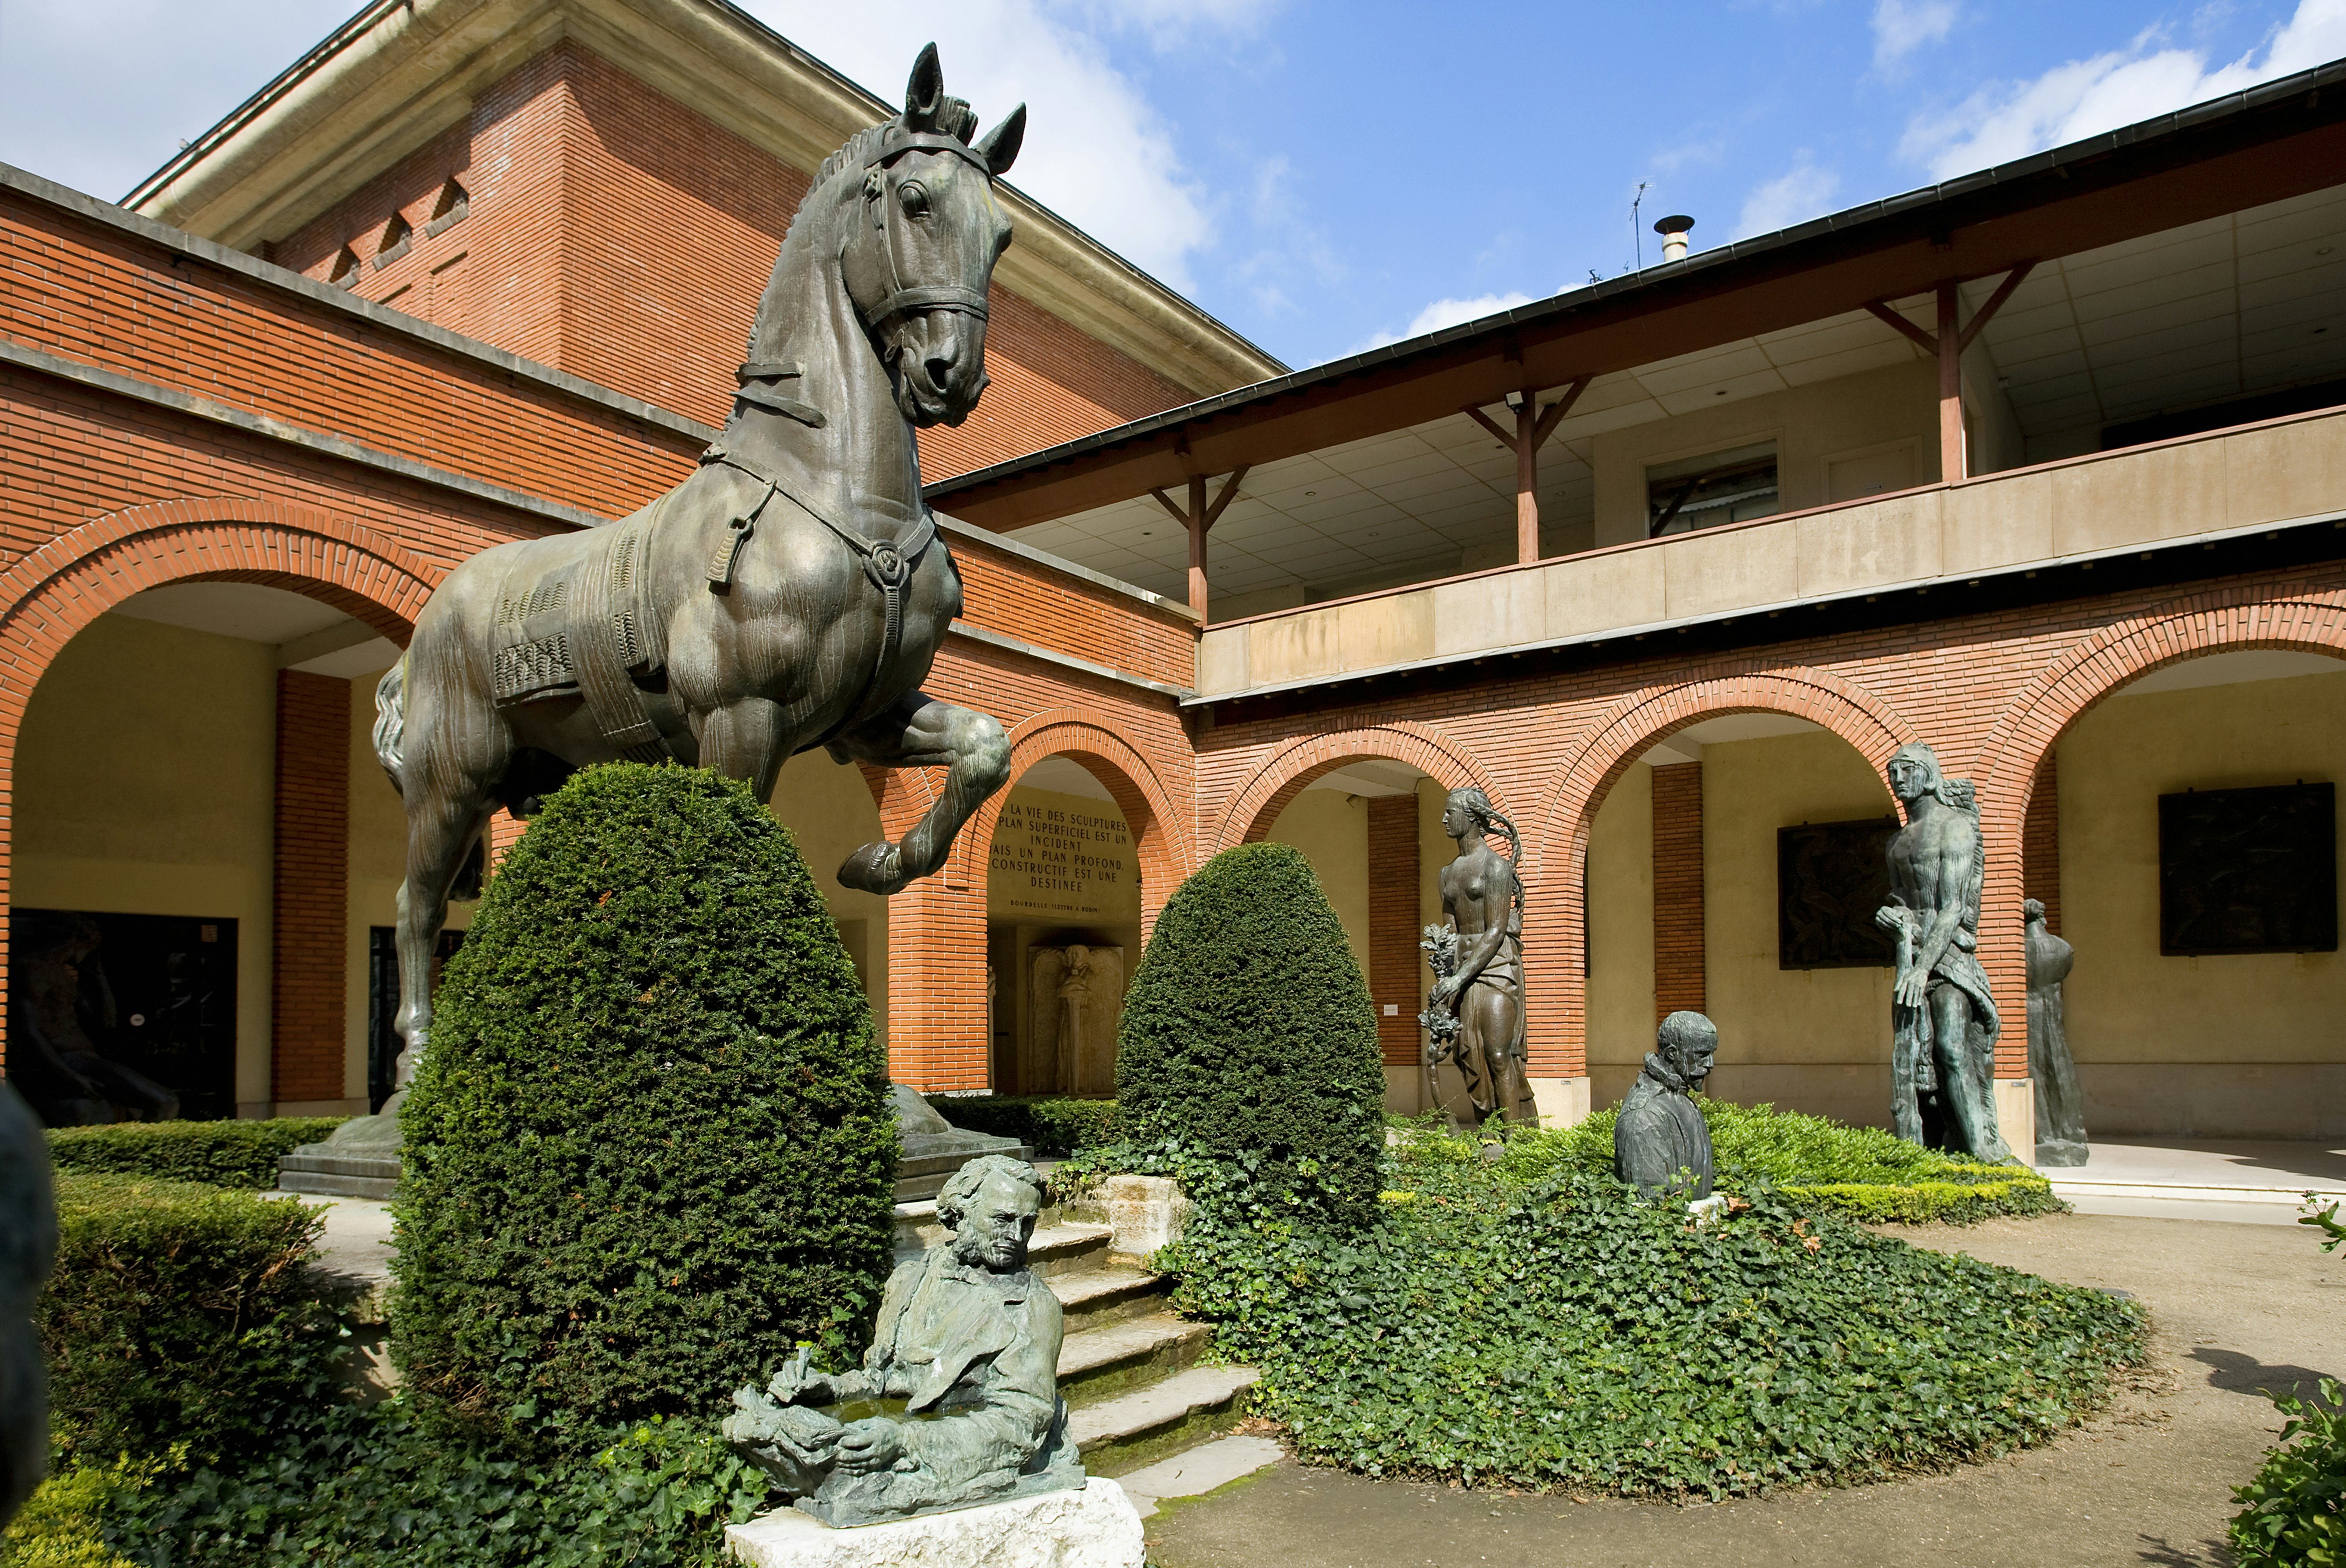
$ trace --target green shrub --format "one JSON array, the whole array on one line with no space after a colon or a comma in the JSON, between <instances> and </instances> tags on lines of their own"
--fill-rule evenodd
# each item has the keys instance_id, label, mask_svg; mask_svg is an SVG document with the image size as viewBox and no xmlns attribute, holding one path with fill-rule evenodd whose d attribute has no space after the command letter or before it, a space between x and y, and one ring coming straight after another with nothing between
<instances>
[{"instance_id":1,"label":"green shrub","mask_svg":"<svg viewBox=\"0 0 2346 1568\"><path fill-rule=\"evenodd\" d=\"M1780 1188L1786 1197L1836 1210L1867 1223L1973 1222L1994 1215L2029 1215L2066 1210L2045 1177L2020 1165L1984 1166L1902 1141L1884 1129L1848 1125L1824 1117L1697 1097L1712 1136L1721 1190L1739 1191L1759 1179ZM1514 1182L1526 1186L1566 1169L1611 1170L1617 1107L1600 1112L1567 1129L1512 1134L1501 1156L1500 1167ZM1413 1139L1438 1135L1413 1128Z\"/></svg>"},{"instance_id":2,"label":"green shrub","mask_svg":"<svg viewBox=\"0 0 2346 1568\"><path fill-rule=\"evenodd\" d=\"M45 1481L0 1536L0 1568L137 1568L130 1560L107 1545L103 1532L104 1512L118 1493L134 1490L151 1477L157 1467L150 1461L141 1464L121 1460L110 1468L81 1463Z\"/></svg>"},{"instance_id":3,"label":"green shrub","mask_svg":"<svg viewBox=\"0 0 2346 1568\"><path fill-rule=\"evenodd\" d=\"M1290 846L1262 841L1226 850L1177 889L1160 914L1128 988L1118 1036L1118 1120L1137 1160L1198 1158L1246 1173L1249 1195L1315 1193L1314 1202L1331 1219L1357 1224L1372 1216L1383 1140L1383 1078L1376 1023L1357 961L1307 859Z\"/></svg>"},{"instance_id":4,"label":"green shrub","mask_svg":"<svg viewBox=\"0 0 2346 1568\"><path fill-rule=\"evenodd\" d=\"M328 1396L340 1329L325 1284L307 1268L322 1225L321 1211L298 1202L211 1186L65 1171L56 1177L60 1239L56 1265L35 1313L49 1370L53 1431L66 1453L98 1460L160 1454L177 1443L207 1461L265 1446L284 1406Z\"/></svg>"},{"instance_id":5,"label":"green shrub","mask_svg":"<svg viewBox=\"0 0 2346 1568\"><path fill-rule=\"evenodd\" d=\"M2112 1366L2140 1358L2145 1318L2131 1303L1875 1235L1835 1214L1816 1212L1758 1180L1717 1224L1698 1227L1680 1206L1643 1204L1612 1175L1569 1166L1525 1189L1465 1138L1405 1144L1388 1164L1381 1224L1352 1237L1268 1219L1232 1224L1211 1213L1158 1262L1180 1275L1178 1306L1218 1322L1217 1351L1261 1368L1259 1399L1305 1455L1375 1474L1631 1494L1739 1494L1790 1482L1852 1481L1932 1468L2045 1439L2104 1398Z\"/></svg>"},{"instance_id":6,"label":"green shrub","mask_svg":"<svg viewBox=\"0 0 2346 1568\"><path fill-rule=\"evenodd\" d=\"M1117 1101L1110 1099L978 1095L960 1096L934 1095L928 1102L957 1127L991 1135L1015 1138L1039 1155L1064 1156L1111 1143L1117 1130Z\"/></svg>"},{"instance_id":7,"label":"green shrub","mask_svg":"<svg viewBox=\"0 0 2346 1568\"><path fill-rule=\"evenodd\" d=\"M2291 1395L2274 1395L2275 1404L2287 1418L2280 1441L2255 1478L2234 1492L2234 1501L2245 1506L2229 1524L2229 1536L2242 1568L2327 1568L2346 1562L2346 1389L2326 1378L2320 1381L2318 1400L2307 1401Z\"/></svg>"},{"instance_id":8,"label":"green shrub","mask_svg":"<svg viewBox=\"0 0 2346 1568\"><path fill-rule=\"evenodd\" d=\"M833 1359L861 1349L891 1257L895 1134L883 1054L838 930L789 834L741 784L699 769L621 764L585 769L553 796L492 881L463 948L448 964L430 1044L402 1114L405 1160L396 1222L394 1345L411 1386L448 1410L491 1420L524 1421L531 1410L598 1431L649 1416L720 1413L731 1390L769 1372L793 1340L814 1340Z\"/></svg>"},{"instance_id":9,"label":"green shrub","mask_svg":"<svg viewBox=\"0 0 2346 1568\"><path fill-rule=\"evenodd\" d=\"M229 1471L208 1470L111 1492L102 1517L107 1540L138 1563L158 1568L715 1568L724 1561L722 1526L749 1519L770 1502L766 1480L707 1426L655 1420L613 1434L603 1450L575 1454L522 1433L517 1443L430 1419L402 1398L365 1410L347 1405L321 1413L264 1462Z\"/></svg>"},{"instance_id":10,"label":"green shrub","mask_svg":"<svg viewBox=\"0 0 2346 1568\"><path fill-rule=\"evenodd\" d=\"M278 1181L278 1160L296 1147L325 1139L347 1118L340 1117L130 1123L51 1130L47 1135L53 1162L58 1169L129 1174L168 1180L258 1189L274 1188Z\"/></svg>"},{"instance_id":11,"label":"green shrub","mask_svg":"<svg viewBox=\"0 0 2346 1568\"><path fill-rule=\"evenodd\" d=\"M2229 1536L2242 1568L2328 1568L2346 1563L2346 1392L2336 1380L2322 1379L2313 1401L2285 1393L2271 1396L2286 1420L2280 1440L2255 1477L2233 1493L2243 1511L2229 1522ZM2320 1249L2330 1253L2346 1243L2346 1225L2339 1219L2341 1205L2334 1201L2300 1216L2298 1222L2324 1236ZM2305 1194L2309 1207L2319 1201L2313 1193Z\"/></svg>"}]
</instances>

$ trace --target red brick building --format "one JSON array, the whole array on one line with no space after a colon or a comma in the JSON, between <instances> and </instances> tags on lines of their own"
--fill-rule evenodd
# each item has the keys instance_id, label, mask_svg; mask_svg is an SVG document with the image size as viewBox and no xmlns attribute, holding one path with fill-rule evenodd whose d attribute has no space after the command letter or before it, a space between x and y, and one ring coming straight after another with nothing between
<instances>
[{"instance_id":1,"label":"red brick building","mask_svg":"<svg viewBox=\"0 0 2346 1568\"><path fill-rule=\"evenodd\" d=\"M777 790L883 1016L897 1075L930 1088L1096 1089L1113 1063L1113 997L1170 889L1218 849L1269 835L1305 849L1353 938L1380 1010L1394 1103L1415 1106L1420 925L1437 918L1443 792L1476 782L1521 832L1535 1088L1556 1116L1618 1097L1663 1012L1699 1006L1722 1028L1718 1092L1876 1122L1887 1116L1888 972L1849 937L1871 892L1849 851L1892 810L1880 766L1911 739L1977 784L1988 867L1980 944L2005 1017L1999 1093L2011 1123L2028 1117L2020 901L2039 898L2079 952L2068 1010L2095 1131L2331 1136L2346 1128L2333 820L2307 815L2346 757L2346 67L2331 67L2143 127L1293 374L1031 203L995 280L987 401L961 430L923 433L923 462L970 593L929 688L997 715L1013 734L1016 783L970 823L946 871L882 901L829 878L845 850L921 811L933 781L796 759ZM372 687L438 578L484 545L624 514L686 473L723 412L751 307L809 168L882 107L715 0L426 0L373 6L115 208L0 171L0 830L13 911L82 911L106 924L121 1001L146 963L158 1007L233 1032L233 1104L249 1113L361 1104L386 1022L381 938L401 868L398 805L365 744Z\"/></svg>"}]
</instances>

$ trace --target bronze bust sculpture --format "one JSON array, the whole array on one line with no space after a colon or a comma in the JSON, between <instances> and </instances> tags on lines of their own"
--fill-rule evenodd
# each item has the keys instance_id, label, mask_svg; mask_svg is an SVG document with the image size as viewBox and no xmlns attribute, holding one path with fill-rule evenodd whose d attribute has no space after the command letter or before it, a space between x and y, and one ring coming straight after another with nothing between
<instances>
[{"instance_id":1,"label":"bronze bust sculpture","mask_svg":"<svg viewBox=\"0 0 2346 1568\"><path fill-rule=\"evenodd\" d=\"M1617 1174L1652 1199L1668 1193L1698 1201L1710 1196L1715 1173L1712 1144L1700 1110L1690 1099L1710 1073L1719 1041L1714 1024L1701 1013L1679 1010L1669 1014L1658 1027L1656 1050L1647 1054L1639 1077L1626 1096L1615 1127L1615 1166Z\"/></svg>"},{"instance_id":2,"label":"bronze bust sculpture","mask_svg":"<svg viewBox=\"0 0 2346 1568\"><path fill-rule=\"evenodd\" d=\"M1520 842L1511 821L1495 810L1484 789L1470 786L1451 791L1443 816L1443 831L1457 842L1459 854L1438 876L1451 937L1430 934L1427 943L1438 976L1422 1020L1430 1035L1425 1068L1430 1103L1436 1067L1444 1060L1455 1063L1463 1077L1474 1119L1478 1127L1496 1114L1510 1122L1536 1124L1537 1116L1527 1078L1527 1034L1522 940L1523 886L1515 868ZM1512 853L1501 856L1487 842L1494 831L1506 838Z\"/></svg>"},{"instance_id":3,"label":"bronze bust sculpture","mask_svg":"<svg viewBox=\"0 0 2346 1568\"><path fill-rule=\"evenodd\" d=\"M2004 1163L2012 1157L1999 1132L1993 1094L1994 1050L2001 1023L1976 948L1984 857L1977 807L1969 780L1944 779L1933 748L1918 743L1901 747L1885 768L1891 788L1905 809L1906 821L1887 847L1892 901L1877 911L1876 923L1892 932L1896 943L1892 1051L1892 1129L1904 1140L1966 1154L1984 1163Z\"/></svg>"},{"instance_id":4,"label":"bronze bust sculpture","mask_svg":"<svg viewBox=\"0 0 2346 1568\"><path fill-rule=\"evenodd\" d=\"M870 1523L1082 1487L1086 1478L1067 1430L1067 1408L1055 1390L1063 1332L1061 1306L1045 1281L1026 1268L1026 1248L1039 1209L1043 1185L1031 1165L989 1155L962 1166L938 1196L937 1216L953 1236L897 1268L888 1282L872 1341L859 1369L833 1373L811 1369L805 1347L761 1390L742 1388L723 1429L727 1439L795 1497L797 1507L836 1527Z\"/></svg>"}]
</instances>

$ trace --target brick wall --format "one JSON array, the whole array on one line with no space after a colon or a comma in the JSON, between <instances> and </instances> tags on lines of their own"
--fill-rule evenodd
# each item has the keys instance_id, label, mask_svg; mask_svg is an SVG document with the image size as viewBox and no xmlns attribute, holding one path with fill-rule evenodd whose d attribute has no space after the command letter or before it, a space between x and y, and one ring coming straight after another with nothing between
<instances>
[{"instance_id":1,"label":"brick wall","mask_svg":"<svg viewBox=\"0 0 2346 1568\"><path fill-rule=\"evenodd\" d=\"M285 669L278 674L276 720L275 834L272 915L272 1023L271 1097L280 1103L340 1100L344 1095L348 806L351 687L349 680Z\"/></svg>"},{"instance_id":2,"label":"brick wall","mask_svg":"<svg viewBox=\"0 0 2346 1568\"><path fill-rule=\"evenodd\" d=\"M1674 1011L1706 1011L1706 958L1702 765L1695 762L1653 768L1652 842L1655 1007L1657 1023Z\"/></svg>"},{"instance_id":3,"label":"brick wall","mask_svg":"<svg viewBox=\"0 0 2346 1568\"><path fill-rule=\"evenodd\" d=\"M2023 831L2024 894L2045 904L2048 932L2057 935L2061 931L2061 874L2058 830L2058 775L2057 754L2048 752L2035 777Z\"/></svg>"},{"instance_id":4,"label":"brick wall","mask_svg":"<svg viewBox=\"0 0 2346 1568\"><path fill-rule=\"evenodd\" d=\"M1198 817L1202 855L1260 830L1307 779L1352 757L1389 757L1445 778L1481 781L1524 833L1532 1073L1539 1077L1585 1074L1582 868L1589 825L1615 779L1662 738L1707 717L1743 712L1782 712L1838 733L1878 767L1907 739L1933 743L1949 774L1977 780L1988 854L1980 955L2007 1019L2025 1017L2025 962L2020 942L2026 783L2073 718L2117 687L2175 659L2238 647L2318 649L2346 656L2346 564L2326 563L2243 574L2183 586L2152 586L1719 652L1545 670L1398 689L1383 685L1314 711L1222 719L1197 738ZM2025 1030L2008 1025L1998 1045L2000 1074L2025 1074Z\"/></svg>"},{"instance_id":5,"label":"brick wall","mask_svg":"<svg viewBox=\"0 0 2346 1568\"><path fill-rule=\"evenodd\" d=\"M1419 947L1421 888L1419 801L1413 794L1368 798L1367 835L1370 994L1375 1009L1384 1063L1390 1066L1410 1066L1420 1061L1419 982L1423 956Z\"/></svg>"},{"instance_id":6,"label":"brick wall","mask_svg":"<svg viewBox=\"0 0 2346 1568\"><path fill-rule=\"evenodd\" d=\"M809 178L572 41L562 41L479 96L468 124L452 129L272 248L278 262L326 280L346 245L358 259L357 292L709 424L723 423L759 297ZM986 347L991 387L964 424L921 433L923 473L933 481L1190 402L1190 392L996 283ZM434 237L425 232L434 202L451 178L470 195L466 218ZM373 257L394 211L412 229L410 249L380 269Z\"/></svg>"}]
</instances>

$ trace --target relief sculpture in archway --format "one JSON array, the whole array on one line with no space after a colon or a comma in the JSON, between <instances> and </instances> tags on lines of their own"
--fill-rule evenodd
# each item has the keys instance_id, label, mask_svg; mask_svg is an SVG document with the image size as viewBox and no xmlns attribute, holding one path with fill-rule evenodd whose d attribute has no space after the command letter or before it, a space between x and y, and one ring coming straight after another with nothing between
<instances>
[{"instance_id":1,"label":"relief sculpture in archway","mask_svg":"<svg viewBox=\"0 0 2346 1568\"><path fill-rule=\"evenodd\" d=\"M1113 1095L1116 1090L1116 1048L1117 1023L1124 993L1124 951L1121 947L1073 944L1030 950L1029 1038L1021 1066L1021 1085L1025 1092L1093 1097Z\"/></svg>"}]
</instances>

